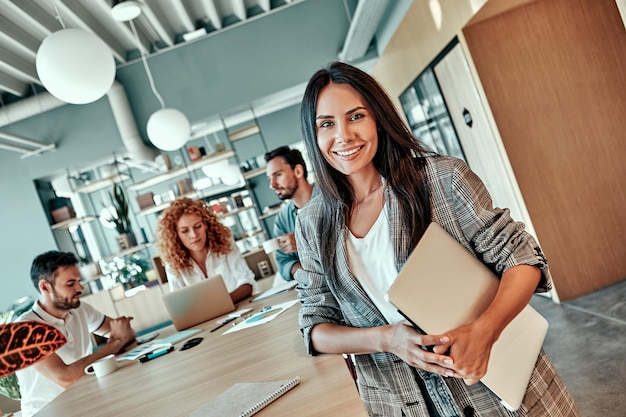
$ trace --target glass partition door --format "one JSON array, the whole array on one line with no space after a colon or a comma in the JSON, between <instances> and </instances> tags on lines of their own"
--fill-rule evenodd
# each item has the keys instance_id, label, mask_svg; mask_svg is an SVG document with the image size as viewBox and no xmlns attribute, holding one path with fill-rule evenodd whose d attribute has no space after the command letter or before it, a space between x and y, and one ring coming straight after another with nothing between
<instances>
[{"instance_id":1,"label":"glass partition door","mask_svg":"<svg viewBox=\"0 0 626 417\"><path fill-rule=\"evenodd\" d=\"M434 74L431 66L420 74L417 78L399 97L405 114L414 135L428 148L440 154L457 157L465 160L465 157Z\"/></svg>"}]
</instances>

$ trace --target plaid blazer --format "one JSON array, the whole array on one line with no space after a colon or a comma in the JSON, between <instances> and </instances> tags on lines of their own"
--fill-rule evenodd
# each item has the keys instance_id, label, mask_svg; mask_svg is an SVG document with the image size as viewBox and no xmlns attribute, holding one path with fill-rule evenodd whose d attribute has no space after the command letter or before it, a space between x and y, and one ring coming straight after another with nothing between
<instances>
[{"instance_id":1,"label":"plaid blazer","mask_svg":"<svg viewBox=\"0 0 626 417\"><path fill-rule=\"evenodd\" d=\"M431 416L423 392L433 400L432 415L447 416L578 416L572 400L552 365L542 350L535 367L522 406L515 412L508 411L482 382L468 387L461 379L447 378L411 367L394 354L382 353L355 355L359 393L370 416ZM533 237L524 231L524 224L512 221L508 209L493 208L491 198L483 184L461 159L441 156L428 156L426 170L430 192L432 219L454 236L459 242L499 275L510 267L521 264L536 265L542 270L542 278L536 292L549 290L551 280L546 260ZM329 239L321 233L323 200L320 195L312 199L298 214L296 229L297 244L303 269L297 272L298 292L301 304L299 320L308 354L316 355L309 336L315 324L327 322L354 327L372 327L386 325L386 320L367 295L348 267L346 245L347 226L343 224L337 226L337 244L334 268L328 271L322 269L320 246L321 239ZM395 247L397 270L401 269L412 249L408 245L408 231L401 225L397 201L390 187L385 186L385 197L389 210L390 233Z\"/></svg>"}]
</instances>

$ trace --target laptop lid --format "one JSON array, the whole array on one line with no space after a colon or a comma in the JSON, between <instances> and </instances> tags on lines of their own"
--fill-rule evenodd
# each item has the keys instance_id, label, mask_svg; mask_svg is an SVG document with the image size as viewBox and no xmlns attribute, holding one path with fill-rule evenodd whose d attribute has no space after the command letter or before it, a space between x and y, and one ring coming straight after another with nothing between
<instances>
[{"instance_id":1,"label":"laptop lid","mask_svg":"<svg viewBox=\"0 0 626 417\"><path fill-rule=\"evenodd\" d=\"M176 329L180 331L220 316L235 310L235 306L220 274L212 277L163 295L162 299L165 306Z\"/></svg>"},{"instance_id":2,"label":"laptop lid","mask_svg":"<svg viewBox=\"0 0 626 417\"><path fill-rule=\"evenodd\" d=\"M431 223L387 293L387 298L398 310L423 333L440 334L473 321L488 307L497 292L499 280L488 268L436 223ZM528 304L510 323L492 348L487 373L481 380L510 410L516 410L520 406L548 329L548 322Z\"/></svg>"}]
</instances>

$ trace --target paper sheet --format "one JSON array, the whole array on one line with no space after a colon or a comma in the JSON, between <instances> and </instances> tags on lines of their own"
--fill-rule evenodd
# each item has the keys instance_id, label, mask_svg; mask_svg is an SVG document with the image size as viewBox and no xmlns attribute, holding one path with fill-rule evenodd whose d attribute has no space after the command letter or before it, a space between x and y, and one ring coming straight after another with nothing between
<instances>
[{"instance_id":1,"label":"paper sheet","mask_svg":"<svg viewBox=\"0 0 626 417\"><path fill-rule=\"evenodd\" d=\"M291 300L286 302L266 307L262 310L247 318L222 334L225 334L256 326L262 324L266 323L274 319L298 302L298 300Z\"/></svg>"}]
</instances>

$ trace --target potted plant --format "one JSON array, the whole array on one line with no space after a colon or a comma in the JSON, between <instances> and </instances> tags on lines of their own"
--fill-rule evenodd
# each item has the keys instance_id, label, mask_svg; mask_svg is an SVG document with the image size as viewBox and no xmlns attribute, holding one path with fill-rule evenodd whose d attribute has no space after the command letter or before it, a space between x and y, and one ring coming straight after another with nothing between
<instances>
[{"instance_id":1,"label":"potted plant","mask_svg":"<svg viewBox=\"0 0 626 417\"><path fill-rule=\"evenodd\" d=\"M117 283L122 284L125 290L127 290L146 283L148 279L146 272L151 269L149 261L137 254L114 258L106 264L106 272L110 273Z\"/></svg>"},{"instance_id":2,"label":"potted plant","mask_svg":"<svg viewBox=\"0 0 626 417\"><path fill-rule=\"evenodd\" d=\"M122 188L119 184L115 184L112 191L109 192L111 204L109 207L105 207L108 216L104 218L105 221L113 225L118 233L117 240L120 250L127 249L137 244L136 239L132 231L131 223L129 215L129 206L124 192Z\"/></svg>"}]
</instances>

